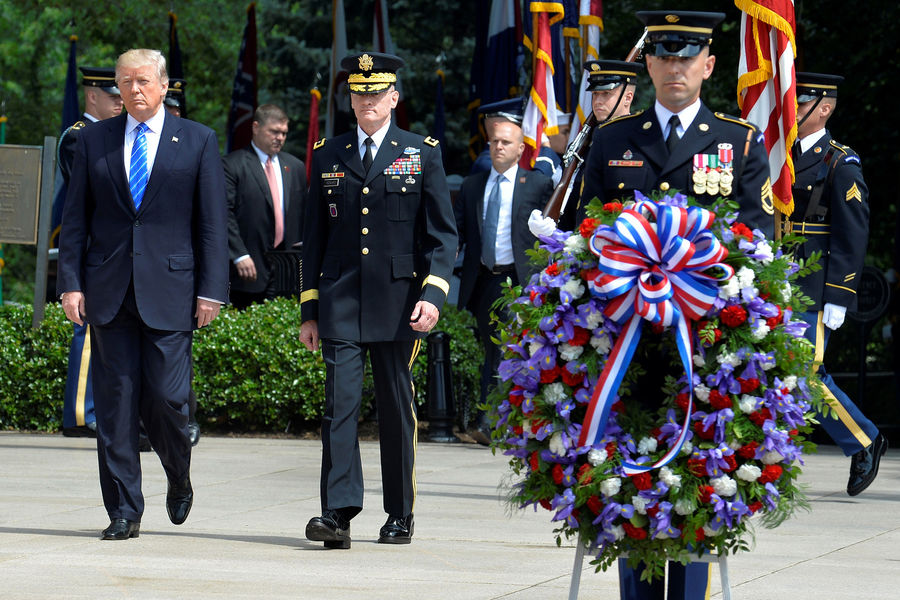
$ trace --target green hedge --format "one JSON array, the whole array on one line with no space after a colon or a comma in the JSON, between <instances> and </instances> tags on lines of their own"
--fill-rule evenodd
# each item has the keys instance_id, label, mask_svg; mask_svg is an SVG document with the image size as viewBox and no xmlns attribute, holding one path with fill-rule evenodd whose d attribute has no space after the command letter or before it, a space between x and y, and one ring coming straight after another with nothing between
<instances>
[{"instance_id":1,"label":"green hedge","mask_svg":"<svg viewBox=\"0 0 900 600\"><path fill-rule=\"evenodd\" d=\"M325 371L320 353L309 353L299 341L300 310L296 300L278 299L240 312L227 307L212 324L195 334L193 349L195 373L194 389L198 399L198 419L205 430L244 432L272 432L295 431L313 426L322 415ZM0 429L56 430L60 429L68 350L72 330L59 305L48 305L44 322L38 330L31 330L31 307L0 306ZM447 304L437 328L451 335L451 359L457 404L471 410L478 397L480 370L483 354L474 329L474 319L466 312ZM427 391L427 344L424 344L414 368L417 401L424 405ZM371 402L371 381L368 377L364 385L366 404Z\"/></svg>"}]
</instances>

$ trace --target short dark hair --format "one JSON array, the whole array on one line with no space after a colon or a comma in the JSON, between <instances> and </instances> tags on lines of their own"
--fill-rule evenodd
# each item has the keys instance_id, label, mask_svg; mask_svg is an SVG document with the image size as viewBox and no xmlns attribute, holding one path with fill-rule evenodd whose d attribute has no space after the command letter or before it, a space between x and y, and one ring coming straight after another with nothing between
<instances>
[{"instance_id":1,"label":"short dark hair","mask_svg":"<svg viewBox=\"0 0 900 600\"><path fill-rule=\"evenodd\" d=\"M284 122L289 120L287 114L278 106L271 104L263 104L257 108L254 114L253 120L261 125L265 125L267 123L272 121L279 122Z\"/></svg>"}]
</instances>

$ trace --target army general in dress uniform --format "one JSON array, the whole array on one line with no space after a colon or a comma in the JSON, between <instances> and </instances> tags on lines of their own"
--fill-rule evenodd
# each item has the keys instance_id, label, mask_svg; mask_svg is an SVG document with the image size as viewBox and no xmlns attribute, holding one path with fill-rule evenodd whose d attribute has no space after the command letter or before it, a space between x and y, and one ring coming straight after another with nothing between
<instances>
[{"instance_id":1,"label":"army general in dress uniform","mask_svg":"<svg viewBox=\"0 0 900 600\"><path fill-rule=\"evenodd\" d=\"M724 14L680 11L643 11L636 14L648 28L648 40L644 48L648 70L656 92L656 101L652 109L612 120L597 129L586 165L577 221L584 219L586 206L595 196L604 202L632 198L635 190L648 194L654 191L676 190L694 197L702 203L711 203L721 195L739 202L740 220L753 228L758 228L771 238L774 232L774 214L768 160L762 132L742 119L710 111L700 99L701 84L712 75L716 57L710 53L713 28L724 18Z\"/></svg>"},{"instance_id":2,"label":"army general in dress uniform","mask_svg":"<svg viewBox=\"0 0 900 600\"><path fill-rule=\"evenodd\" d=\"M786 224L786 231L802 235L807 241L797 249L798 258L806 259L814 252L822 252L818 263L823 267L800 280L800 288L816 303L801 317L810 324L805 334L816 345L816 362L821 363L830 332L843 324L846 310L855 308L857 290L866 252L869 220L868 190L863 178L860 159L852 149L835 141L825 127L836 106L838 86L843 77L832 75L800 72L796 74L798 107L798 138L793 154L796 177L793 189L794 208ZM819 421L830 436L852 460L847 490L852 497L866 489L876 477L881 457L887 449L887 439L836 384L822 365L819 373L826 388L826 400L836 412L836 418L819 415Z\"/></svg>"},{"instance_id":3,"label":"army general in dress uniform","mask_svg":"<svg viewBox=\"0 0 900 600\"><path fill-rule=\"evenodd\" d=\"M308 521L305 536L333 548L350 548L350 521L363 507L363 482L357 433L365 359L370 355L379 423L384 511L389 515L379 534L380 543L409 543L412 537L415 495L416 413L410 370L424 335L435 325L449 289L457 242L454 216L437 141L399 129L390 118L400 96L393 85L403 60L393 55L370 52L345 58L341 64L348 72L352 106L359 125L355 130L315 145L304 228L301 342L313 352L321 346L326 367L325 410L322 426L321 515Z\"/></svg>"}]
</instances>

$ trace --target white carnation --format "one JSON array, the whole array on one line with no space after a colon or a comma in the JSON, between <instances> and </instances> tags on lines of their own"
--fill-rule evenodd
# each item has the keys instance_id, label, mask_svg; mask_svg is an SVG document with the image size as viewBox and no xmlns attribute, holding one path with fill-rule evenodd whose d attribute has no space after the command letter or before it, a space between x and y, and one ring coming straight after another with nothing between
<instances>
[{"instance_id":1,"label":"white carnation","mask_svg":"<svg viewBox=\"0 0 900 600\"><path fill-rule=\"evenodd\" d=\"M759 406L760 402L760 398L747 394L741 396L739 403L739 408L743 414L749 414L755 412Z\"/></svg>"},{"instance_id":2,"label":"white carnation","mask_svg":"<svg viewBox=\"0 0 900 600\"><path fill-rule=\"evenodd\" d=\"M703 384L700 384L694 387L694 393L696 398L704 402L708 402L710 392L710 388Z\"/></svg>"},{"instance_id":3,"label":"white carnation","mask_svg":"<svg viewBox=\"0 0 900 600\"><path fill-rule=\"evenodd\" d=\"M784 458L781 454L776 451L769 451L764 454L760 460L764 464L769 465L778 463L783 462Z\"/></svg>"},{"instance_id":4,"label":"white carnation","mask_svg":"<svg viewBox=\"0 0 900 600\"><path fill-rule=\"evenodd\" d=\"M578 253L587 250L587 240L579 234L575 234L568 237L565 242L565 251L572 253Z\"/></svg>"},{"instance_id":5,"label":"white carnation","mask_svg":"<svg viewBox=\"0 0 900 600\"><path fill-rule=\"evenodd\" d=\"M735 474L739 479L750 482L756 481L761 474L761 469L756 466L748 464L744 464L738 468Z\"/></svg>"},{"instance_id":6,"label":"white carnation","mask_svg":"<svg viewBox=\"0 0 900 600\"><path fill-rule=\"evenodd\" d=\"M771 247L767 241L763 240L758 243L754 254L761 256L760 261L765 265L771 263L774 257L773 252Z\"/></svg>"},{"instance_id":7,"label":"white carnation","mask_svg":"<svg viewBox=\"0 0 900 600\"><path fill-rule=\"evenodd\" d=\"M591 310L587 315L586 320L587 328L592 331L599 327L604 321L604 318L602 312L597 310Z\"/></svg>"},{"instance_id":8,"label":"white carnation","mask_svg":"<svg viewBox=\"0 0 900 600\"><path fill-rule=\"evenodd\" d=\"M638 445L638 453L642 455L646 455L654 452L657 448L657 440L652 437L646 437L641 439Z\"/></svg>"},{"instance_id":9,"label":"white carnation","mask_svg":"<svg viewBox=\"0 0 900 600\"><path fill-rule=\"evenodd\" d=\"M692 442L689 440L685 440L682 446L681 451L682 454L688 455L692 454L693 448Z\"/></svg>"},{"instance_id":10,"label":"white carnation","mask_svg":"<svg viewBox=\"0 0 900 600\"><path fill-rule=\"evenodd\" d=\"M726 475L721 477L711 479L710 481L716 493L721 497L729 497L734 496L737 492L737 483L730 477Z\"/></svg>"},{"instance_id":11,"label":"white carnation","mask_svg":"<svg viewBox=\"0 0 900 600\"><path fill-rule=\"evenodd\" d=\"M558 346L558 351L561 358L568 362L577 359L583 352L583 346L572 346L567 343L563 343Z\"/></svg>"},{"instance_id":12,"label":"white carnation","mask_svg":"<svg viewBox=\"0 0 900 600\"><path fill-rule=\"evenodd\" d=\"M616 541L621 540L625 537L625 531L622 525L616 525L610 530L615 537Z\"/></svg>"},{"instance_id":13,"label":"white carnation","mask_svg":"<svg viewBox=\"0 0 900 600\"><path fill-rule=\"evenodd\" d=\"M694 354L692 358L695 367L701 368L705 366L705 360L703 356L698 354Z\"/></svg>"},{"instance_id":14,"label":"white carnation","mask_svg":"<svg viewBox=\"0 0 900 600\"><path fill-rule=\"evenodd\" d=\"M587 459L589 463L593 466L598 466L607 460L608 456L606 450L601 448L594 448L589 451L587 455Z\"/></svg>"},{"instance_id":15,"label":"white carnation","mask_svg":"<svg viewBox=\"0 0 900 600\"><path fill-rule=\"evenodd\" d=\"M562 456L566 450L561 432L555 432L551 437L548 443L548 447L550 451L554 454L558 456Z\"/></svg>"},{"instance_id":16,"label":"white carnation","mask_svg":"<svg viewBox=\"0 0 900 600\"><path fill-rule=\"evenodd\" d=\"M611 342L608 335L604 333L599 336L592 336L590 343L593 348L600 354L607 354L611 347Z\"/></svg>"},{"instance_id":17,"label":"white carnation","mask_svg":"<svg viewBox=\"0 0 900 600\"><path fill-rule=\"evenodd\" d=\"M721 364L728 364L734 367L741 365L741 360L736 353L732 352L727 352L723 350L717 357L718 362Z\"/></svg>"},{"instance_id":18,"label":"white carnation","mask_svg":"<svg viewBox=\"0 0 900 600\"><path fill-rule=\"evenodd\" d=\"M651 501L640 496L636 495L631 498L631 503L634 507L636 512L642 514L646 514L647 510L646 509L647 504Z\"/></svg>"},{"instance_id":19,"label":"white carnation","mask_svg":"<svg viewBox=\"0 0 900 600\"><path fill-rule=\"evenodd\" d=\"M790 283L785 283L782 288L782 293L785 302L790 301L792 294L792 288Z\"/></svg>"},{"instance_id":20,"label":"white carnation","mask_svg":"<svg viewBox=\"0 0 900 600\"><path fill-rule=\"evenodd\" d=\"M755 274L753 270L746 267L742 267L736 272L736 277L738 280L740 288L744 288L751 287L755 279Z\"/></svg>"},{"instance_id":21,"label":"white carnation","mask_svg":"<svg viewBox=\"0 0 900 600\"><path fill-rule=\"evenodd\" d=\"M736 451L744 445L741 442L736 439L731 439L727 444L729 448Z\"/></svg>"},{"instance_id":22,"label":"white carnation","mask_svg":"<svg viewBox=\"0 0 900 600\"><path fill-rule=\"evenodd\" d=\"M579 298L585 293L585 287L579 279L570 278L563 286L562 290L568 293L575 299Z\"/></svg>"},{"instance_id":23,"label":"white carnation","mask_svg":"<svg viewBox=\"0 0 900 600\"><path fill-rule=\"evenodd\" d=\"M543 394L544 398L549 404L554 404L566 398L567 396L565 388L563 384L559 382L555 382L543 387Z\"/></svg>"},{"instance_id":24,"label":"white carnation","mask_svg":"<svg viewBox=\"0 0 900 600\"><path fill-rule=\"evenodd\" d=\"M754 341L760 341L764 339L769 333L770 329L765 321L760 320L757 326L753 331L751 335Z\"/></svg>"},{"instance_id":25,"label":"white carnation","mask_svg":"<svg viewBox=\"0 0 900 600\"><path fill-rule=\"evenodd\" d=\"M678 514L682 516L690 515L694 512L695 508L694 502L685 497L681 497L674 503L673 510Z\"/></svg>"},{"instance_id":26,"label":"white carnation","mask_svg":"<svg viewBox=\"0 0 900 600\"><path fill-rule=\"evenodd\" d=\"M785 377L782 382L784 387L791 391L795 389L797 385L797 375L790 375Z\"/></svg>"},{"instance_id":27,"label":"white carnation","mask_svg":"<svg viewBox=\"0 0 900 600\"><path fill-rule=\"evenodd\" d=\"M603 495L607 497L613 496L619 492L621 488L621 480L617 477L606 479L600 483L600 490Z\"/></svg>"},{"instance_id":28,"label":"white carnation","mask_svg":"<svg viewBox=\"0 0 900 600\"><path fill-rule=\"evenodd\" d=\"M667 466L662 466L659 471L659 479L670 488L679 488L681 485L681 476L673 473Z\"/></svg>"},{"instance_id":29,"label":"white carnation","mask_svg":"<svg viewBox=\"0 0 900 600\"><path fill-rule=\"evenodd\" d=\"M737 277L733 276L720 286L718 291L719 297L726 300L737 296L740 292L740 286Z\"/></svg>"}]
</instances>

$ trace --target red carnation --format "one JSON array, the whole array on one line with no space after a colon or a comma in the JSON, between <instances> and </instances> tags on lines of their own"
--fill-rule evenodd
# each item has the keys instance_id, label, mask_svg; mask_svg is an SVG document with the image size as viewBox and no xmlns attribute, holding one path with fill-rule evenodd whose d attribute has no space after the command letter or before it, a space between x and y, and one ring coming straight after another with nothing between
<instances>
[{"instance_id":1,"label":"red carnation","mask_svg":"<svg viewBox=\"0 0 900 600\"><path fill-rule=\"evenodd\" d=\"M610 411L619 414L625 414L625 404L620 400L613 403L610 407Z\"/></svg>"},{"instance_id":2,"label":"red carnation","mask_svg":"<svg viewBox=\"0 0 900 600\"><path fill-rule=\"evenodd\" d=\"M758 378L738 378L741 388L741 393L749 393L755 390L759 387L760 383Z\"/></svg>"},{"instance_id":3,"label":"red carnation","mask_svg":"<svg viewBox=\"0 0 900 600\"><path fill-rule=\"evenodd\" d=\"M539 452L533 451L529 458L529 463L532 471L538 471L540 466Z\"/></svg>"},{"instance_id":4,"label":"red carnation","mask_svg":"<svg viewBox=\"0 0 900 600\"><path fill-rule=\"evenodd\" d=\"M523 401L523 396L518 394L510 394L509 399L509 403L514 406L520 406Z\"/></svg>"},{"instance_id":5,"label":"red carnation","mask_svg":"<svg viewBox=\"0 0 900 600\"><path fill-rule=\"evenodd\" d=\"M574 329L574 333L572 338L568 342L569 345L574 346L582 346L590 340L591 336L591 332L584 328L576 326Z\"/></svg>"},{"instance_id":6,"label":"red carnation","mask_svg":"<svg viewBox=\"0 0 900 600\"><path fill-rule=\"evenodd\" d=\"M608 203L604 203L603 208L605 212L610 212L617 213L623 211L623 206L621 202L610 202Z\"/></svg>"},{"instance_id":7,"label":"red carnation","mask_svg":"<svg viewBox=\"0 0 900 600\"><path fill-rule=\"evenodd\" d=\"M605 448L607 455L608 458L610 458L616 453L617 447L615 442L609 442L606 446Z\"/></svg>"},{"instance_id":8,"label":"red carnation","mask_svg":"<svg viewBox=\"0 0 900 600\"><path fill-rule=\"evenodd\" d=\"M707 459L703 458L698 459L696 458L692 458L687 461L688 465L688 469L690 473L697 477L703 477L707 475L706 466Z\"/></svg>"},{"instance_id":9,"label":"red carnation","mask_svg":"<svg viewBox=\"0 0 900 600\"><path fill-rule=\"evenodd\" d=\"M775 328L782 323L783 317L783 313L781 307L775 307L779 310L776 316L770 317L766 319L766 323L770 330Z\"/></svg>"},{"instance_id":10,"label":"red carnation","mask_svg":"<svg viewBox=\"0 0 900 600\"><path fill-rule=\"evenodd\" d=\"M552 505L550 500L548 499L542 499L538 501L540 505L547 510L552 510Z\"/></svg>"},{"instance_id":11,"label":"red carnation","mask_svg":"<svg viewBox=\"0 0 900 600\"><path fill-rule=\"evenodd\" d=\"M748 505L748 509L753 513L757 512L763 507L763 503L760 501L756 501Z\"/></svg>"},{"instance_id":12,"label":"red carnation","mask_svg":"<svg viewBox=\"0 0 900 600\"><path fill-rule=\"evenodd\" d=\"M590 238L595 230L600 224L600 222L598 219L590 218L585 218L579 226L579 232L582 237L586 238Z\"/></svg>"},{"instance_id":13,"label":"red carnation","mask_svg":"<svg viewBox=\"0 0 900 600\"><path fill-rule=\"evenodd\" d=\"M531 303L536 306L542 306L544 299L544 294L539 294L537 291L533 290L529 294ZM537 298L538 302L535 302Z\"/></svg>"},{"instance_id":14,"label":"red carnation","mask_svg":"<svg viewBox=\"0 0 900 600\"><path fill-rule=\"evenodd\" d=\"M731 230L735 236L744 238L749 241L751 241L753 236L752 232L747 225L737 222L731 226Z\"/></svg>"},{"instance_id":15,"label":"red carnation","mask_svg":"<svg viewBox=\"0 0 900 600\"><path fill-rule=\"evenodd\" d=\"M585 463L578 469L577 476L578 481L583 485L591 484L592 478L590 472L592 468L589 464Z\"/></svg>"},{"instance_id":16,"label":"red carnation","mask_svg":"<svg viewBox=\"0 0 900 600\"><path fill-rule=\"evenodd\" d=\"M715 428L713 424L712 424L707 428L704 427L702 421L698 421L693 424L694 430L700 439L705 440L713 440L715 435Z\"/></svg>"},{"instance_id":17,"label":"red carnation","mask_svg":"<svg viewBox=\"0 0 900 600\"><path fill-rule=\"evenodd\" d=\"M592 495L587 499L586 504L589 509L596 515L598 515L603 511L604 505L598 496Z\"/></svg>"},{"instance_id":18,"label":"red carnation","mask_svg":"<svg viewBox=\"0 0 900 600\"><path fill-rule=\"evenodd\" d=\"M755 458L756 452L759 445L757 441L752 441L737 450L738 456L746 460L750 460Z\"/></svg>"},{"instance_id":19,"label":"red carnation","mask_svg":"<svg viewBox=\"0 0 900 600\"><path fill-rule=\"evenodd\" d=\"M656 517L660 510L659 506L655 504L651 507L646 508L647 515L651 517Z\"/></svg>"},{"instance_id":20,"label":"red carnation","mask_svg":"<svg viewBox=\"0 0 900 600\"><path fill-rule=\"evenodd\" d=\"M628 537L639 540L645 539L647 536L647 532L642 528L636 527L628 522L623 523L623 527Z\"/></svg>"},{"instance_id":21,"label":"red carnation","mask_svg":"<svg viewBox=\"0 0 900 600\"><path fill-rule=\"evenodd\" d=\"M560 464L556 464L553 468L551 473L553 481L558 485L561 484L565 476L563 468Z\"/></svg>"},{"instance_id":22,"label":"red carnation","mask_svg":"<svg viewBox=\"0 0 900 600\"><path fill-rule=\"evenodd\" d=\"M682 412L686 413L688 409L689 397L688 393L680 393L676 395L675 404Z\"/></svg>"},{"instance_id":23,"label":"red carnation","mask_svg":"<svg viewBox=\"0 0 900 600\"><path fill-rule=\"evenodd\" d=\"M766 420L772 419L771 411L767 408L763 408L761 409L749 414L748 417L753 423L760 427L764 424Z\"/></svg>"},{"instance_id":24,"label":"red carnation","mask_svg":"<svg viewBox=\"0 0 900 600\"><path fill-rule=\"evenodd\" d=\"M733 403L730 396L721 394L718 390L714 389L709 392L709 401L713 408L717 410L721 410L727 408L732 408Z\"/></svg>"},{"instance_id":25,"label":"red carnation","mask_svg":"<svg viewBox=\"0 0 900 600\"><path fill-rule=\"evenodd\" d=\"M513 431L515 435L520 436L524 433L524 429L522 425L517 425L513 427Z\"/></svg>"},{"instance_id":26,"label":"red carnation","mask_svg":"<svg viewBox=\"0 0 900 600\"><path fill-rule=\"evenodd\" d=\"M551 383L555 381L559 378L560 374L560 367L557 365L555 365L551 368L542 370L540 378L541 383Z\"/></svg>"},{"instance_id":27,"label":"red carnation","mask_svg":"<svg viewBox=\"0 0 900 600\"><path fill-rule=\"evenodd\" d=\"M730 472L734 471L737 467L737 461L733 455L726 455L722 458L728 463L728 467L723 469L726 472Z\"/></svg>"},{"instance_id":28,"label":"red carnation","mask_svg":"<svg viewBox=\"0 0 900 600\"><path fill-rule=\"evenodd\" d=\"M632 481L638 490L646 490L652 488L652 477L648 472L643 472L631 476Z\"/></svg>"},{"instance_id":29,"label":"red carnation","mask_svg":"<svg viewBox=\"0 0 900 600\"><path fill-rule=\"evenodd\" d=\"M661 427L656 427L651 430L651 434L658 442L662 442L664 435L661 429Z\"/></svg>"},{"instance_id":30,"label":"red carnation","mask_svg":"<svg viewBox=\"0 0 900 600\"><path fill-rule=\"evenodd\" d=\"M695 531L695 541L699 542L704 540L705 538L705 532L703 528L701 527L702 528L697 528Z\"/></svg>"},{"instance_id":31,"label":"red carnation","mask_svg":"<svg viewBox=\"0 0 900 600\"><path fill-rule=\"evenodd\" d=\"M713 487L709 485L703 485L698 488L698 498L701 503L709 503L711 499L711 496L715 491Z\"/></svg>"},{"instance_id":32,"label":"red carnation","mask_svg":"<svg viewBox=\"0 0 900 600\"><path fill-rule=\"evenodd\" d=\"M558 263L555 262L551 264L545 269L546 273L552 276L558 275L560 273L560 269L559 268Z\"/></svg>"},{"instance_id":33,"label":"red carnation","mask_svg":"<svg viewBox=\"0 0 900 600\"><path fill-rule=\"evenodd\" d=\"M730 305L723 309L720 314L721 321L728 327L735 328L744 323L747 319L747 311L740 305Z\"/></svg>"},{"instance_id":34,"label":"red carnation","mask_svg":"<svg viewBox=\"0 0 900 600\"><path fill-rule=\"evenodd\" d=\"M766 465L757 481L762 484L772 483L779 479L782 474L783 470L780 465L772 464L774 465Z\"/></svg>"},{"instance_id":35,"label":"red carnation","mask_svg":"<svg viewBox=\"0 0 900 600\"><path fill-rule=\"evenodd\" d=\"M562 368L560 372L564 383L572 387L577 387L581 386L584 382L584 374L580 372L572 373L566 368Z\"/></svg>"}]
</instances>

